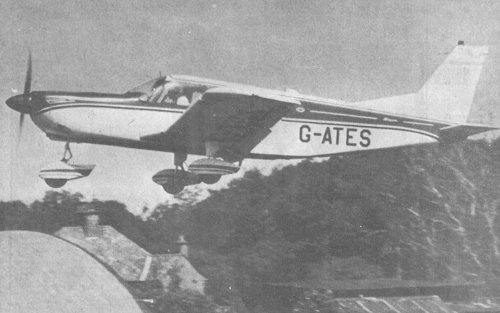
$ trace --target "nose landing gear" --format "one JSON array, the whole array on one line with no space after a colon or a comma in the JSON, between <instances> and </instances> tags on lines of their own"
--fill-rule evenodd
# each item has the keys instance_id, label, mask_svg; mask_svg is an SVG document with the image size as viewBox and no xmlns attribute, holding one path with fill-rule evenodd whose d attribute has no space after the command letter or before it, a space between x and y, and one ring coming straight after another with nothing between
<instances>
[{"instance_id":1,"label":"nose landing gear","mask_svg":"<svg viewBox=\"0 0 500 313\"><path fill-rule=\"evenodd\" d=\"M60 161L52 163L44 167L40 170L39 177L43 179L48 186L52 188L60 188L64 186L69 180L73 180L83 178L89 176L95 166L91 164L81 164L69 163L69 161L73 156L68 142L65 146L65 150L63 154L63 157Z\"/></svg>"}]
</instances>

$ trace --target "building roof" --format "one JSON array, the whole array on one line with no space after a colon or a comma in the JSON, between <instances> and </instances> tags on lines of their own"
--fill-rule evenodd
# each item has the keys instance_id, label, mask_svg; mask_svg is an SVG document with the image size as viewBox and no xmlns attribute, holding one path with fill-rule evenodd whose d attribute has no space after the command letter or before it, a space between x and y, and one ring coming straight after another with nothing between
<instances>
[{"instance_id":1,"label":"building roof","mask_svg":"<svg viewBox=\"0 0 500 313\"><path fill-rule=\"evenodd\" d=\"M169 270L174 266L181 265L180 269L183 275L191 281L204 281L207 279L196 270L185 257L180 254L161 254L153 255L110 226L108 225L99 225L99 237L86 237L82 227L65 227L56 232L55 235L71 242L81 247L111 267L122 278L129 281L141 281L155 279L166 280Z\"/></svg>"},{"instance_id":2,"label":"building roof","mask_svg":"<svg viewBox=\"0 0 500 313\"><path fill-rule=\"evenodd\" d=\"M71 242L82 248L99 259L103 262L111 267L121 277L126 280L139 280L143 271L147 265L146 261L146 257L151 255L150 253L110 226L106 225L99 226L100 232L99 237L86 237L82 227L65 227L56 232L55 235Z\"/></svg>"},{"instance_id":3,"label":"building roof","mask_svg":"<svg viewBox=\"0 0 500 313\"><path fill-rule=\"evenodd\" d=\"M500 313L500 298L477 298L472 301L468 302L453 303L449 305L454 311L464 313Z\"/></svg>"},{"instance_id":4,"label":"building roof","mask_svg":"<svg viewBox=\"0 0 500 313\"><path fill-rule=\"evenodd\" d=\"M5 231L0 233L0 313L32 313L82 312L109 313L117 312L130 313L143 313L137 303L129 292L116 277L94 258L77 246L53 236L35 232L17 231Z\"/></svg>"},{"instance_id":5,"label":"building roof","mask_svg":"<svg viewBox=\"0 0 500 313\"><path fill-rule=\"evenodd\" d=\"M325 289L337 291L365 290L398 289L418 289L429 288L464 287L466 288L483 286L485 282L477 282L477 283L461 281L437 282L416 281L412 280L388 279L380 278L378 279L354 280L333 280L329 281L321 280L315 280L295 282L269 283L270 286L285 287L289 287L301 289Z\"/></svg>"},{"instance_id":6,"label":"building roof","mask_svg":"<svg viewBox=\"0 0 500 313\"><path fill-rule=\"evenodd\" d=\"M438 296L431 296L427 297L414 297L376 298L352 298L336 299L331 301L326 304L328 306L324 312L334 312L365 313L451 313L453 312Z\"/></svg>"}]
</instances>

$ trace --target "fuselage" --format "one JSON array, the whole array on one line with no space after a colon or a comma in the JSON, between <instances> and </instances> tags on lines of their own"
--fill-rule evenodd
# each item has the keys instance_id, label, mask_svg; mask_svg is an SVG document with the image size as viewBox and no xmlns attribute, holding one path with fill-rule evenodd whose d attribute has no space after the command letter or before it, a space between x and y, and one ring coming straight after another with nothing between
<instances>
[{"instance_id":1,"label":"fuselage","mask_svg":"<svg viewBox=\"0 0 500 313\"><path fill-rule=\"evenodd\" d=\"M295 92L274 90L178 75L173 82L178 85L169 88L175 89L180 85L203 91L202 87L231 86L250 88L267 93L274 93L300 101L302 106L286 114L273 126L269 135L254 147L248 157L253 158L301 158L400 146L436 142L438 137L437 133L442 124L435 122L421 121L414 118L390 117L365 110L361 113L342 101L301 95ZM36 91L31 93L37 108L32 108L30 115L33 122L53 140L73 142L99 144L160 151L177 152L171 147L157 143L142 141L141 137L166 131L176 122L189 107L188 101L174 103L132 92L123 94ZM194 151L182 151L191 154L201 154Z\"/></svg>"},{"instance_id":2,"label":"fuselage","mask_svg":"<svg viewBox=\"0 0 500 313\"><path fill-rule=\"evenodd\" d=\"M141 141L139 137L161 131L170 126L183 114L187 107L178 105L168 106L144 102L137 97L118 94L74 93L62 93L40 92L40 96L44 99L45 105L36 112L31 114L31 118L36 125L46 133L49 138L62 141L111 145L162 151L170 151L168 147L164 147L160 145L150 145Z\"/></svg>"},{"instance_id":3,"label":"fuselage","mask_svg":"<svg viewBox=\"0 0 500 313\"><path fill-rule=\"evenodd\" d=\"M173 152L175 169L162 170L153 176L153 181L170 194L176 194L188 185L201 183L214 184L221 176L236 172L241 165L233 164L246 158L279 159L307 158L439 142L452 142L463 140L472 135L497 128L491 126L468 124L467 121L488 47L466 47L461 40L453 51L419 90L413 93L351 103L337 100L303 95L293 90L275 90L190 76L162 76L137 86L123 94L78 92L31 91L32 71L31 54L29 58L23 92L6 100L6 105L20 113L18 129L22 129L25 114L29 114L34 123L51 139L66 142L63 159L42 169L40 175L50 187L61 188L67 181L88 176L94 167L68 163L72 156L69 142L109 145L139 149ZM188 154L207 156L191 163L185 171L184 164Z\"/></svg>"}]
</instances>

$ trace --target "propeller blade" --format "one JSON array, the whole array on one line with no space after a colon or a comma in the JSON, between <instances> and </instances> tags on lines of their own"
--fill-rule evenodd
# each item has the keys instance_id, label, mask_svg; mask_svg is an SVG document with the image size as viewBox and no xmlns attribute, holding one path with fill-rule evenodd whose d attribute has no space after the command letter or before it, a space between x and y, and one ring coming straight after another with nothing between
<instances>
[{"instance_id":1,"label":"propeller blade","mask_svg":"<svg viewBox=\"0 0 500 313\"><path fill-rule=\"evenodd\" d=\"M28 56L28 60L26 76L25 81L23 95L24 93L24 101L30 101L27 98L31 91L32 75L32 60L31 51L30 49ZM20 114L18 129L17 142L16 144L18 149L21 140L24 122L25 116L24 112Z\"/></svg>"},{"instance_id":2,"label":"propeller blade","mask_svg":"<svg viewBox=\"0 0 500 313\"><path fill-rule=\"evenodd\" d=\"M19 128L22 129L24 122L24 120L25 114L23 113L20 114L19 124Z\"/></svg>"},{"instance_id":3,"label":"propeller blade","mask_svg":"<svg viewBox=\"0 0 500 313\"><path fill-rule=\"evenodd\" d=\"M18 128L17 142L16 143L17 148L18 148L21 140L23 128L25 114L23 113L21 113L20 116Z\"/></svg>"},{"instance_id":4,"label":"propeller blade","mask_svg":"<svg viewBox=\"0 0 500 313\"><path fill-rule=\"evenodd\" d=\"M29 51L28 62L26 76L24 88L24 93L25 95L29 94L31 90L32 72L32 64L31 51Z\"/></svg>"}]
</instances>

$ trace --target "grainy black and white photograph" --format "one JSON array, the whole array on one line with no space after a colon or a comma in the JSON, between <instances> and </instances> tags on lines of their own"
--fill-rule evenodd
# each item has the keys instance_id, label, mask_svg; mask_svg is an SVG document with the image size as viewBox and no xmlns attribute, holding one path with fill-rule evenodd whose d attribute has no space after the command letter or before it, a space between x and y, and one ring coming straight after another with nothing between
<instances>
[{"instance_id":1,"label":"grainy black and white photograph","mask_svg":"<svg viewBox=\"0 0 500 313\"><path fill-rule=\"evenodd\" d=\"M50 0L3 0L0 9L0 313L404 313L500 313L500 1L488 0L328 0L306 1L144 0L102 1Z\"/></svg>"}]
</instances>

